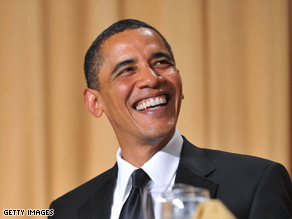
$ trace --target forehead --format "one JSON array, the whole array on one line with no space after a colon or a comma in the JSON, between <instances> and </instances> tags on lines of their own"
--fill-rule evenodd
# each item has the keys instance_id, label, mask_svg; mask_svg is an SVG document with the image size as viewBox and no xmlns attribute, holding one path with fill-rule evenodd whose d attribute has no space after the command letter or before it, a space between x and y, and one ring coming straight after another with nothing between
<instances>
[{"instance_id":1,"label":"forehead","mask_svg":"<svg viewBox=\"0 0 292 219\"><path fill-rule=\"evenodd\" d=\"M104 61L106 62L110 60L113 61L113 59L123 59L128 56L139 55L146 55L150 52L154 52L155 50L159 50L169 54L169 52L162 39L157 32L151 29L145 28L137 28L139 29L128 30L118 33L110 37L101 45L101 49ZM133 58L132 56L128 58Z\"/></svg>"}]
</instances>

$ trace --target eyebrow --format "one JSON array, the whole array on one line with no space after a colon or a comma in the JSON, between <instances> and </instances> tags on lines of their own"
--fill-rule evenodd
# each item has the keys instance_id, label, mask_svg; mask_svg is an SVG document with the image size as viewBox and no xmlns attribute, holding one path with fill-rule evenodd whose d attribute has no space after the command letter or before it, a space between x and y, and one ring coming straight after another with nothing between
<instances>
[{"instance_id":1,"label":"eyebrow","mask_svg":"<svg viewBox=\"0 0 292 219\"><path fill-rule=\"evenodd\" d=\"M127 59L129 60L125 60L121 62L120 62L116 65L115 66L111 74L113 75L114 74L121 68L124 66L131 64L135 62L134 59Z\"/></svg>"},{"instance_id":2,"label":"eyebrow","mask_svg":"<svg viewBox=\"0 0 292 219\"><path fill-rule=\"evenodd\" d=\"M153 53L151 56L151 58L159 58L164 57L172 61L173 61L173 60L169 54L162 52L156 52L158 53Z\"/></svg>"}]
</instances>

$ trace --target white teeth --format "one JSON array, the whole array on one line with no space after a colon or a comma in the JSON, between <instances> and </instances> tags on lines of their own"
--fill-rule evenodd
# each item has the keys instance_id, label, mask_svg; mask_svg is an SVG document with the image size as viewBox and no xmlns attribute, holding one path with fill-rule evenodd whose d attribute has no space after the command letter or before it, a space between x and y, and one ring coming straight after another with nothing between
<instances>
[{"instance_id":1,"label":"white teeth","mask_svg":"<svg viewBox=\"0 0 292 219\"><path fill-rule=\"evenodd\" d=\"M148 107L153 106L151 107L156 106L162 104L168 103L167 102L165 96L160 96L162 97L151 98L145 101L141 102L136 106L136 110L140 111L146 109Z\"/></svg>"},{"instance_id":2,"label":"white teeth","mask_svg":"<svg viewBox=\"0 0 292 219\"><path fill-rule=\"evenodd\" d=\"M156 98L155 99L155 103L158 104L160 103L160 101L158 97Z\"/></svg>"},{"instance_id":3,"label":"white teeth","mask_svg":"<svg viewBox=\"0 0 292 219\"><path fill-rule=\"evenodd\" d=\"M150 99L150 102L151 106L155 106L155 102L154 99Z\"/></svg>"},{"instance_id":4,"label":"white teeth","mask_svg":"<svg viewBox=\"0 0 292 219\"><path fill-rule=\"evenodd\" d=\"M149 99L146 103L147 107L150 107L151 105L150 106L150 102Z\"/></svg>"}]
</instances>

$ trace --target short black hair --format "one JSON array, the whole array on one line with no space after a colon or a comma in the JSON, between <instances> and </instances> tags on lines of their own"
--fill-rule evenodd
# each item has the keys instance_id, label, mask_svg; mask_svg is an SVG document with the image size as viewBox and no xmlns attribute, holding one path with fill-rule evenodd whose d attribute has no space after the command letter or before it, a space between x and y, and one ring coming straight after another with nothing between
<instances>
[{"instance_id":1,"label":"short black hair","mask_svg":"<svg viewBox=\"0 0 292 219\"><path fill-rule=\"evenodd\" d=\"M138 20L132 19L126 19L118 21L110 26L101 33L94 41L91 45L87 52L85 57L84 68L87 85L88 88L94 89L99 91L100 85L98 74L104 58L101 51L101 46L105 40L114 35L123 31L128 30L143 28L148 28L153 30L159 34L165 44L171 55L174 62L174 58L171 47L162 34L156 29L150 25Z\"/></svg>"}]
</instances>

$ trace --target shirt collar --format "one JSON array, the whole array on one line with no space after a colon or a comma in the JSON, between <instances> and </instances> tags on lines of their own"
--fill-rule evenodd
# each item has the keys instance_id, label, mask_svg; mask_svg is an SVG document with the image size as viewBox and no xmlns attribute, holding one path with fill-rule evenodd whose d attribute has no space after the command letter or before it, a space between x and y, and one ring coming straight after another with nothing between
<instances>
[{"instance_id":1,"label":"shirt collar","mask_svg":"<svg viewBox=\"0 0 292 219\"><path fill-rule=\"evenodd\" d=\"M141 168L148 174L151 179L153 184L158 185L169 185L174 178L178 165L183 142L183 138L176 128L175 134L165 147L164 147L149 159ZM121 148L119 148L116 155L117 159L118 169L117 187L116 190L120 194L118 196L123 200L131 189L131 182L130 177L133 171L138 169L126 161L121 157Z\"/></svg>"}]
</instances>

